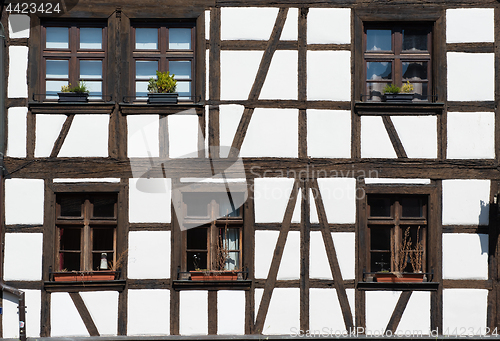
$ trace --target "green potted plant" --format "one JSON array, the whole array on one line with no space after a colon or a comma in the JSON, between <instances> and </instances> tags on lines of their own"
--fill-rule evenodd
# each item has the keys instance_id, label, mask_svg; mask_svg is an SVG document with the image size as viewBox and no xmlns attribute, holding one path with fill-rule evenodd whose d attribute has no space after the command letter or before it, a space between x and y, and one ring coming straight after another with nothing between
<instances>
[{"instance_id":1,"label":"green potted plant","mask_svg":"<svg viewBox=\"0 0 500 341\"><path fill-rule=\"evenodd\" d=\"M407 81L401 88L393 84L387 84L383 90L384 94L382 100L386 102L412 102L414 95L412 92L414 89L413 85Z\"/></svg>"},{"instance_id":2,"label":"green potted plant","mask_svg":"<svg viewBox=\"0 0 500 341\"><path fill-rule=\"evenodd\" d=\"M172 103L174 104L178 102L178 93L174 92L176 91L177 82L174 78L174 74L170 75L168 71L164 72L156 71L157 78L150 78L148 86L148 103Z\"/></svg>"},{"instance_id":3,"label":"green potted plant","mask_svg":"<svg viewBox=\"0 0 500 341\"><path fill-rule=\"evenodd\" d=\"M73 87L69 84L61 87L61 92L58 93L59 98L59 102L88 102L89 91L85 82L80 81L78 85Z\"/></svg>"}]
</instances>

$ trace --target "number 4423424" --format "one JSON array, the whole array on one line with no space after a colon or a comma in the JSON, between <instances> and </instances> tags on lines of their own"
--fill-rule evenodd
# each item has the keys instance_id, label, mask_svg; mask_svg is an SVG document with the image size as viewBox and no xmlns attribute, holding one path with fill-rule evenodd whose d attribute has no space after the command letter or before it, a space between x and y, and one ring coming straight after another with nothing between
<instances>
[{"instance_id":1,"label":"number 4423424","mask_svg":"<svg viewBox=\"0 0 500 341\"><path fill-rule=\"evenodd\" d=\"M6 10L9 14L22 14L39 13L50 14L55 13L59 14L61 11L59 3L49 3L51 2L43 3L29 3L9 3Z\"/></svg>"}]
</instances>

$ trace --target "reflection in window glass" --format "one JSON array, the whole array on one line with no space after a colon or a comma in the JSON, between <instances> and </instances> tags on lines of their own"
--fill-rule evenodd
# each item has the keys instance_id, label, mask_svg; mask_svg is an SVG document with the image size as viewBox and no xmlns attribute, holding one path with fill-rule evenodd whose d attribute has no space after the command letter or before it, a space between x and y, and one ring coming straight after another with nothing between
<instances>
[{"instance_id":1,"label":"reflection in window glass","mask_svg":"<svg viewBox=\"0 0 500 341\"><path fill-rule=\"evenodd\" d=\"M95 79L101 79L102 77L102 61L100 60L81 60L80 63L80 78L84 78L86 79L90 78Z\"/></svg>"},{"instance_id":2,"label":"reflection in window glass","mask_svg":"<svg viewBox=\"0 0 500 341\"><path fill-rule=\"evenodd\" d=\"M69 76L69 64L68 60L47 60L46 63L46 78L68 78Z\"/></svg>"},{"instance_id":3,"label":"reflection in window glass","mask_svg":"<svg viewBox=\"0 0 500 341\"><path fill-rule=\"evenodd\" d=\"M158 29L154 28L135 28L136 36L136 44L135 49L147 49L149 50L158 49Z\"/></svg>"},{"instance_id":4,"label":"reflection in window glass","mask_svg":"<svg viewBox=\"0 0 500 341\"><path fill-rule=\"evenodd\" d=\"M102 28L80 28L80 49L102 49Z\"/></svg>"},{"instance_id":5,"label":"reflection in window glass","mask_svg":"<svg viewBox=\"0 0 500 341\"><path fill-rule=\"evenodd\" d=\"M378 82L376 83L368 82L367 85L366 93L368 94L368 98L369 100L380 101L383 94L383 89L384 89L386 85L391 84L389 83L382 83Z\"/></svg>"},{"instance_id":6,"label":"reflection in window glass","mask_svg":"<svg viewBox=\"0 0 500 341\"><path fill-rule=\"evenodd\" d=\"M426 80L427 78L427 62L402 62L403 74L403 79L412 81L413 80Z\"/></svg>"},{"instance_id":7,"label":"reflection in window glass","mask_svg":"<svg viewBox=\"0 0 500 341\"><path fill-rule=\"evenodd\" d=\"M46 48L53 49L69 49L69 29L66 27L46 27Z\"/></svg>"},{"instance_id":8,"label":"reflection in window glass","mask_svg":"<svg viewBox=\"0 0 500 341\"><path fill-rule=\"evenodd\" d=\"M156 78L156 72L158 69L158 62L156 61L136 61L136 78L141 79L145 79Z\"/></svg>"},{"instance_id":9,"label":"reflection in window glass","mask_svg":"<svg viewBox=\"0 0 500 341\"><path fill-rule=\"evenodd\" d=\"M391 30L368 29L366 34L367 40L367 46L366 51L392 51L392 43Z\"/></svg>"},{"instance_id":10,"label":"reflection in window glass","mask_svg":"<svg viewBox=\"0 0 500 341\"><path fill-rule=\"evenodd\" d=\"M68 81L46 81L46 98L49 99L57 99L58 97L57 93L61 92L61 87L64 86L68 85Z\"/></svg>"},{"instance_id":11,"label":"reflection in window glass","mask_svg":"<svg viewBox=\"0 0 500 341\"><path fill-rule=\"evenodd\" d=\"M392 62L367 62L367 80L390 80L392 77Z\"/></svg>"},{"instance_id":12,"label":"reflection in window glass","mask_svg":"<svg viewBox=\"0 0 500 341\"><path fill-rule=\"evenodd\" d=\"M427 31L419 29L403 29L403 44L402 49L405 51L428 51L427 45L428 47L427 36Z\"/></svg>"},{"instance_id":13,"label":"reflection in window glass","mask_svg":"<svg viewBox=\"0 0 500 341\"><path fill-rule=\"evenodd\" d=\"M191 49L191 28L169 28L169 49L183 50L187 50Z\"/></svg>"},{"instance_id":14,"label":"reflection in window glass","mask_svg":"<svg viewBox=\"0 0 500 341\"><path fill-rule=\"evenodd\" d=\"M391 203L389 199L383 198L370 197L368 200L368 204L370 209L370 217L390 217L391 215Z\"/></svg>"},{"instance_id":15,"label":"reflection in window glass","mask_svg":"<svg viewBox=\"0 0 500 341\"><path fill-rule=\"evenodd\" d=\"M59 202L60 206L60 216L67 217L81 217L82 215L82 204L83 202L81 198L69 196L63 196L65 197L61 197Z\"/></svg>"},{"instance_id":16,"label":"reflection in window glass","mask_svg":"<svg viewBox=\"0 0 500 341\"><path fill-rule=\"evenodd\" d=\"M170 74L174 74L175 75L175 79L179 80L184 79L190 79L191 77L191 61L170 61L169 64L169 68Z\"/></svg>"}]
</instances>

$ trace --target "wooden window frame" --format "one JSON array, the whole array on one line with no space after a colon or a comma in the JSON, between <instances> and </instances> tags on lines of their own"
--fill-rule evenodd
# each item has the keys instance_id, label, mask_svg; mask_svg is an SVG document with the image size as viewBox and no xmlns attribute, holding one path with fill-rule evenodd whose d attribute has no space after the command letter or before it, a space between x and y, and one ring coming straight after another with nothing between
<instances>
[{"instance_id":1,"label":"wooden window frame","mask_svg":"<svg viewBox=\"0 0 500 341\"><path fill-rule=\"evenodd\" d=\"M182 81L191 81L191 98L188 102L194 102L196 83L196 43L197 39L196 26L196 21L187 20L185 21L153 22L146 22L136 21L131 24L130 36L131 40L132 59L130 77L130 96L137 101L145 101L147 98L136 98L136 61L158 61L158 70L164 72L169 71L168 66L168 61L191 61L191 79L182 79ZM191 50L172 50L168 49L168 28L191 28ZM143 49L136 49L136 28L158 28L158 49L151 50Z\"/></svg>"},{"instance_id":2,"label":"wooden window frame","mask_svg":"<svg viewBox=\"0 0 500 341\"><path fill-rule=\"evenodd\" d=\"M367 83L387 83L389 80L367 80L367 62L392 62L392 78L390 82L395 85L401 87L403 83L402 72L402 63L407 61L422 62L427 62L427 81L411 81L411 83L427 83L427 100L423 99L422 101L431 102L432 96L432 80L433 76L432 71L433 58L432 25L428 22L394 22L390 23L384 22L365 22L363 25L363 35L362 39L363 53L363 93L367 101L371 101L367 92ZM402 31L409 28L416 29L427 29L427 51L403 51L402 46L403 42L402 37ZM392 51L366 51L367 37L367 29L382 29L391 30Z\"/></svg>"},{"instance_id":3,"label":"wooden window frame","mask_svg":"<svg viewBox=\"0 0 500 341\"><path fill-rule=\"evenodd\" d=\"M42 58L40 77L41 93L46 101L53 101L58 99L46 99L46 60L69 60L69 68L68 73L69 79L57 78L50 78L50 80L56 80L68 81L72 86L76 86L80 81L80 75L79 60L98 60L102 61L102 79L92 79L92 81L102 81L102 100L106 99L107 61L107 23L98 21L94 22L81 22L55 21L57 22L48 21L41 24L41 52ZM46 48L46 27L65 27L69 29L68 36L69 49L50 49ZM102 49L79 49L80 28L102 28Z\"/></svg>"}]
</instances>

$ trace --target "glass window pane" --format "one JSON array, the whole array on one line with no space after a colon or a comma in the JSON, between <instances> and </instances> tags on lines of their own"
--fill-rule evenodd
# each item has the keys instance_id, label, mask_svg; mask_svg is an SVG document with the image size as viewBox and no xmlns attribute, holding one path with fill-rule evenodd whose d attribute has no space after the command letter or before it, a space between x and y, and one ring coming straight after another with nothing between
<instances>
[{"instance_id":1,"label":"glass window pane","mask_svg":"<svg viewBox=\"0 0 500 341\"><path fill-rule=\"evenodd\" d=\"M391 30L371 29L367 29L367 44L366 51L392 51L392 34Z\"/></svg>"},{"instance_id":2,"label":"glass window pane","mask_svg":"<svg viewBox=\"0 0 500 341\"><path fill-rule=\"evenodd\" d=\"M175 80L190 79L191 79L191 61L170 61L169 64L169 73L175 75Z\"/></svg>"},{"instance_id":3,"label":"glass window pane","mask_svg":"<svg viewBox=\"0 0 500 341\"><path fill-rule=\"evenodd\" d=\"M136 61L136 78L139 79L145 79L149 80L151 78L156 78L156 72L158 69L158 62L156 61Z\"/></svg>"},{"instance_id":4,"label":"glass window pane","mask_svg":"<svg viewBox=\"0 0 500 341\"><path fill-rule=\"evenodd\" d=\"M81 60L80 63L80 78L90 79L101 79L102 77L102 61L100 60Z\"/></svg>"},{"instance_id":5,"label":"glass window pane","mask_svg":"<svg viewBox=\"0 0 500 341\"><path fill-rule=\"evenodd\" d=\"M400 203L401 203L402 209L402 217L423 217L423 207L424 203L423 198L403 198Z\"/></svg>"},{"instance_id":6,"label":"glass window pane","mask_svg":"<svg viewBox=\"0 0 500 341\"><path fill-rule=\"evenodd\" d=\"M213 198L214 198L214 194L202 193L185 193L183 196L184 203L186 204L187 210L187 216L194 217L206 217L209 215L208 210L208 206Z\"/></svg>"},{"instance_id":7,"label":"glass window pane","mask_svg":"<svg viewBox=\"0 0 500 341\"><path fill-rule=\"evenodd\" d=\"M93 228L92 231L93 232L92 239L92 246L93 244L92 251L112 251L114 248L114 228Z\"/></svg>"},{"instance_id":8,"label":"glass window pane","mask_svg":"<svg viewBox=\"0 0 500 341\"><path fill-rule=\"evenodd\" d=\"M237 270L240 268L239 259L239 252L229 252L228 255L225 266L225 270Z\"/></svg>"},{"instance_id":9,"label":"glass window pane","mask_svg":"<svg viewBox=\"0 0 500 341\"><path fill-rule=\"evenodd\" d=\"M79 228L60 228L59 230L60 244L60 250L80 250L81 246L80 242L81 234L81 229Z\"/></svg>"},{"instance_id":10,"label":"glass window pane","mask_svg":"<svg viewBox=\"0 0 500 341\"><path fill-rule=\"evenodd\" d=\"M158 49L158 28L135 28L136 36L136 44L135 49L147 49L151 50L154 49Z\"/></svg>"},{"instance_id":11,"label":"glass window pane","mask_svg":"<svg viewBox=\"0 0 500 341\"><path fill-rule=\"evenodd\" d=\"M147 97L148 92L147 88L148 86L148 82L142 81L137 81L136 84L136 97Z\"/></svg>"},{"instance_id":12,"label":"glass window pane","mask_svg":"<svg viewBox=\"0 0 500 341\"><path fill-rule=\"evenodd\" d=\"M65 27L46 27L46 48L57 49L69 49L69 28Z\"/></svg>"},{"instance_id":13,"label":"glass window pane","mask_svg":"<svg viewBox=\"0 0 500 341\"><path fill-rule=\"evenodd\" d=\"M370 250L386 251L390 251L391 247L391 228L387 227L370 226Z\"/></svg>"},{"instance_id":14,"label":"glass window pane","mask_svg":"<svg viewBox=\"0 0 500 341\"><path fill-rule=\"evenodd\" d=\"M97 252L92 254L92 268L94 271L107 270L111 270L112 268L113 258L114 252L109 252L109 251L104 253L100 252ZM105 260L107 261L103 263L103 267L101 269L101 259L103 258L107 259Z\"/></svg>"},{"instance_id":15,"label":"glass window pane","mask_svg":"<svg viewBox=\"0 0 500 341\"><path fill-rule=\"evenodd\" d=\"M371 255L371 272L380 272L385 271L383 272L391 271L391 256L390 252L372 252Z\"/></svg>"},{"instance_id":16,"label":"glass window pane","mask_svg":"<svg viewBox=\"0 0 500 341\"><path fill-rule=\"evenodd\" d=\"M191 98L191 82L177 82L176 92L179 94L179 99L183 99L187 100Z\"/></svg>"},{"instance_id":17,"label":"glass window pane","mask_svg":"<svg viewBox=\"0 0 500 341\"><path fill-rule=\"evenodd\" d=\"M384 89L386 85L391 84L389 83L376 83L369 82L367 85L366 94L367 92L367 99L373 101L381 101L381 98L383 94L383 89Z\"/></svg>"},{"instance_id":18,"label":"glass window pane","mask_svg":"<svg viewBox=\"0 0 500 341\"><path fill-rule=\"evenodd\" d=\"M93 206L93 217L115 217L115 203L117 202L116 197L117 196L104 196L100 197L96 197L92 200Z\"/></svg>"},{"instance_id":19,"label":"glass window pane","mask_svg":"<svg viewBox=\"0 0 500 341\"><path fill-rule=\"evenodd\" d=\"M392 62L367 62L367 80L388 80L392 79Z\"/></svg>"},{"instance_id":20,"label":"glass window pane","mask_svg":"<svg viewBox=\"0 0 500 341\"><path fill-rule=\"evenodd\" d=\"M69 64L68 60L46 60L46 78L69 78Z\"/></svg>"},{"instance_id":21,"label":"glass window pane","mask_svg":"<svg viewBox=\"0 0 500 341\"><path fill-rule=\"evenodd\" d=\"M62 252L60 253L59 254L59 269L57 270L64 271L79 271L80 269L80 253L70 253Z\"/></svg>"},{"instance_id":22,"label":"glass window pane","mask_svg":"<svg viewBox=\"0 0 500 341\"><path fill-rule=\"evenodd\" d=\"M223 242L223 246L228 250L239 250L239 243L240 229L236 228L229 228L227 229L220 229Z\"/></svg>"},{"instance_id":23,"label":"glass window pane","mask_svg":"<svg viewBox=\"0 0 500 341\"><path fill-rule=\"evenodd\" d=\"M207 228L192 228L187 230L187 249L194 250L207 250Z\"/></svg>"},{"instance_id":24,"label":"glass window pane","mask_svg":"<svg viewBox=\"0 0 500 341\"><path fill-rule=\"evenodd\" d=\"M392 204L390 200L386 198L376 198L370 197L372 198L368 198L368 205L369 207L370 217L391 217L391 204Z\"/></svg>"},{"instance_id":25,"label":"glass window pane","mask_svg":"<svg viewBox=\"0 0 500 341\"><path fill-rule=\"evenodd\" d=\"M403 80L415 81L422 80L426 80L428 75L427 74L428 67L427 62L402 62L403 74Z\"/></svg>"},{"instance_id":26,"label":"glass window pane","mask_svg":"<svg viewBox=\"0 0 500 341\"><path fill-rule=\"evenodd\" d=\"M49 99L57 99L58 97L57 93L61 92L61 87L65 85L68 85L68 81L46 81L46 98Z\"/></svg>"},{"instance_id":27,"label":"glass window pane","mask_svg":"<svg viewBox=\"0 0 500 341\"><path fill-rule=\"evenodd\" d=\"M428 83L426 82L422 83L412 83L412 84L414 87L414 99L419 100L428 100Z\"/></svg>"},{"instance_id":28,"label":"glass window pane","mask_svg":"<svg viewBox=\"0 0 500 341\"><path fill-rule=\"evenodd\" d=\"M428 47L427 36L427 30L419 29L403 29L403 42L402 51L428 51L427 45Z\"/></svg>"},{"instance_id":29,"label":"glass window pane","mask_svg":"<svg viewBox=\"0 0 500 341\"><path fill-rule=\"evenodd\" d=\"M80 49L102 49L102 28L80 28Z\"/></svg>"},{"instance_id":30,"label":"glass window pane","mask_svg":"<svg viewBox=\"0 0 500 341\"><path fill-rule=\"evenodd\" d=\"M85 81L86 86L89 91L89 99L101 99L102 97L102 81Z\"/></svg>"},{"instance_id":31,"label":"glass window pane","mask_svg":"<svg viewBox=\"0 0 500 341\"><path fill-rule=\"evenodd\" d=\"M60 216L67 217L82 217L82 209L83 199L78 197L69 196L66 196L59 198L60 210Z\"/></svg>"},{"instance_id":32,"label":"glass window pane","mask_svg":"<svg viewBox=\"0 0 500 341\"><path fill-rule=\"evenodd\" d=\"M187 252L187 271L191 271L203 269L207 269L207 252Z\"/></svg>"},{"instance_id":33,"label":"glass window pane","mask_svg":"<svg viewBox=\"0 0 500 341\"><path fill-rule=\"evenodd\" d=\"M191 49L191 28L169 28L169 49L180 49L187 50Z\"/></svg>"}]
</instances>

